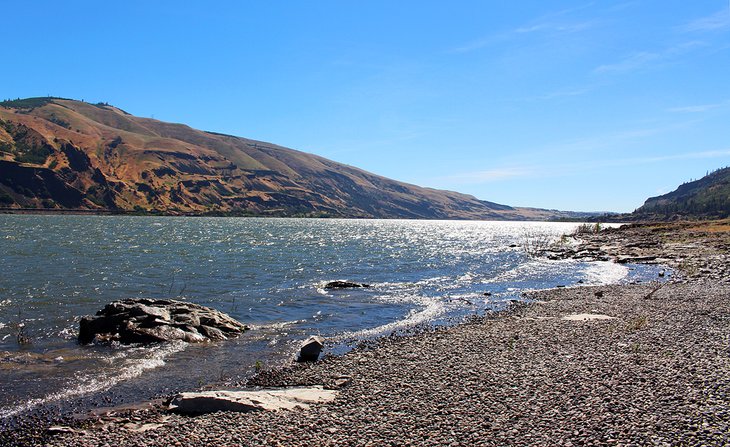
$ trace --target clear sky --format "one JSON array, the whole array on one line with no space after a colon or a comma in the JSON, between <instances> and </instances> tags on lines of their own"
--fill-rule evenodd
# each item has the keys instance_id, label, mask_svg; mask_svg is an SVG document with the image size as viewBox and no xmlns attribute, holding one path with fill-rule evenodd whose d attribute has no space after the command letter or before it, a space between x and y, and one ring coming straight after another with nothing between
<instances>
[{"instance_id":1,"label":"clear sky","mask_svg":"<svg viewBox=\"0 0 730 447\"><path fill-rule=\"evenodd\" d=\"M63 1L28 1L4 2L0 38L3 43L0 99L52 95L97 102L105 101L138 115L266 141L317 154L401 181L473 194L478 198L511 205L578 210L632 211L649 196L664 193L713 169L730 165L730 3L726 0L568 1L403 1Z\"/></svg>"}]
</instances>

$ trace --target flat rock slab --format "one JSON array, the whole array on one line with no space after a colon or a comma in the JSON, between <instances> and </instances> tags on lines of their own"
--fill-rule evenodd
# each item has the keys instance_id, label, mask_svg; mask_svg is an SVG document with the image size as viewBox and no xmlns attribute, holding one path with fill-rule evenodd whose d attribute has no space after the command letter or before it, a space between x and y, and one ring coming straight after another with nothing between
<instances>
[{"instance_id":1,"label":"flat rock slab","mask_svg":"<svg viewBox=\"0 0 730 447\"><path fill-rule=\"evenodd\" d=\"M252 391L218 391L181 393L174 397L169 405L169 409L176 412L190 414L198 414L211 413L219 411L230 411L237 412L289 410L297 408L308 409L312 403L330 402L337 396L338 390L326 390L321 386L314 387L297 387L281 389L271 389Z\"/></svg>"},{"instance_id":2,"label":"flat rock slab","mask_svg":"<svg viewBox=\"0 0 730 447\"><path fill-rule=\"evenodd\" d=\"M152 430L157 430L165 424L159 423L128 423L123 425L124 429L134 432L141 433Z\"/></svg>"},{"instance_id":3,"label":"flat rock slab","mask_svg":"<svg viewBox=\"0 0 730 447\"><path fill-rule=\"evenodd\" d=\"M581 314L573 314L562 317L562 320L571 321L579 321L600 320L608 320L616 318L607 315L601 314L596 314L585 313Z\"/></svg>"}]
</instances>

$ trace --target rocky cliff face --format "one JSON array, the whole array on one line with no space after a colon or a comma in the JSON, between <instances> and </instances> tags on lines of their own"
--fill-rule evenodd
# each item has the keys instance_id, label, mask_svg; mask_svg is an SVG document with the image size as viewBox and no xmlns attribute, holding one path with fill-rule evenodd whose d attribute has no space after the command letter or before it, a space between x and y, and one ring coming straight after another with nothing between
<instances>
[{"instance_id":1,"label":"rocky cliff face","mask_svg":"<svg viewBox=\"0 0 730 447\"><path fill-rule=\"evenodd\" d=\"M184 125L136 117L107 104L93 104L58 98L33 98L0 103L0 207L158 212L165 214L212 214L396 218L465 219L545 219L566 216L561 212L511 207L480 200L468 195L405 184L317 156L259 141L197 130Z\"/></svg>"}]
</instances>

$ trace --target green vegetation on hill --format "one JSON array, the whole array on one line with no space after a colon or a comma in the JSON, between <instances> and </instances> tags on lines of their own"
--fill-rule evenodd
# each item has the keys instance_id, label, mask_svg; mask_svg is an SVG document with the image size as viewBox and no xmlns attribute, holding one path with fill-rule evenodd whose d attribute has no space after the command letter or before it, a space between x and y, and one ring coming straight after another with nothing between
<instances>
[{"instance_id":1,"label":"green vegetation on hill","mask_svg":"<svg viewBox=\"0 0 730 447\"><path fill-rule=\"evenodd\" d=\"M34 109L52 103L54 100L63 99L65 98L49 97L33 97L35 98L30 98L10 100L10 99L0 102L0 106L8 108L25 109Z\"/></svg>"},{"instance_id":2,"label":"green vegetation on hill","mask_svg":"<svg viewBox=\"0 0 730 447\"><path fill-rule=\"evenodd\" d=\"M24 163L43 165L50 155L52 151L50 146L46 145L29 145L20 143L16 145L16 151L15 160Z\"/></svg>"},{"instance_id":3,"label":"green vegetation on hill","mask_svg":"<svg viewBox=\"0 0 730 447\"><path fill-rule=\"evenodd\" d=\"M59 100L68 101L72 101L69 99L60 97L46 96L48 97L18 98L13 100L9 99L0 102L0 106L8 108L31 110L42 107L48 104L55 103ZM100 102L96 103L90 103L88 104L99 108L111 107L110 106L109 102ZM61 123L56 122L63 127L67 127L68 126ZM49 120L54 122L53 120Z\"/></svg>"},{"instance_id":4,"label":"green vegetation on hill","mask_svg":"<svg viewBox=\"0 0 730 447\"><path fill-rule=\"evenodd\" d=\"M48 144L29 137L30 131L23 126L18 126L0 119L0 127L9 134L14 137L14 142L0 142L0 152L10 153L14 155L14 159L21 163L27 163L40 165L44 164L53 151L51 146Z\"/></svg>"},{"instance_id":5,"label":"green vegetation on hill","mask_svg":"<svg viewBox=\"0 0 730 447\"><path fill-rule=\"evenodd\" d=\"M712 172L698 180L682 184L674 191L664 195L647 199L644 205L637 209L633 214L641 217L651 217L667 219L678 217L701 218L724 218L730 216L730 166Z\"/></svg>"}]
</instances>

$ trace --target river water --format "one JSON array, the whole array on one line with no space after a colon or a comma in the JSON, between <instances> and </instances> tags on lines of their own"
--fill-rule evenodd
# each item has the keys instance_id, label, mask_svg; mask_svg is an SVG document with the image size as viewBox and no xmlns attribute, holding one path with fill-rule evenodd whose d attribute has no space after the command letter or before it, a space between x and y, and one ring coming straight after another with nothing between
<instances>
[{"instance_id":1,"label":"river water","mask_svg":"<svg viewBox=\"0 0 730 447\"><path fill-rule=\"evenodd\" d=\"M0 215L0 418L8 418L44 405L79 407L103 394L108 402L123 403L214 383L235 382L259 369L288 363L302 338L319 333L328 339L327 351L339 354L358 341L423 324L442 324L503 307L511 299L519 299L523 291L578 283L603 284L654 279L657 271L651 266L626 266L605 262L549 261L529 258L522 247L526 238L545 237L556 239L577 227L572 223L311 219ZM133 297L174 298L214 307L253 327L239 339L204 345L175 343L144 347L79 346L76 341L79 317L94 314L110 301ZM368 283L369 289L324 291L324 283L339 279ZM27 340L19 344L18 334Z\"/></svg>"}]
</instances>

